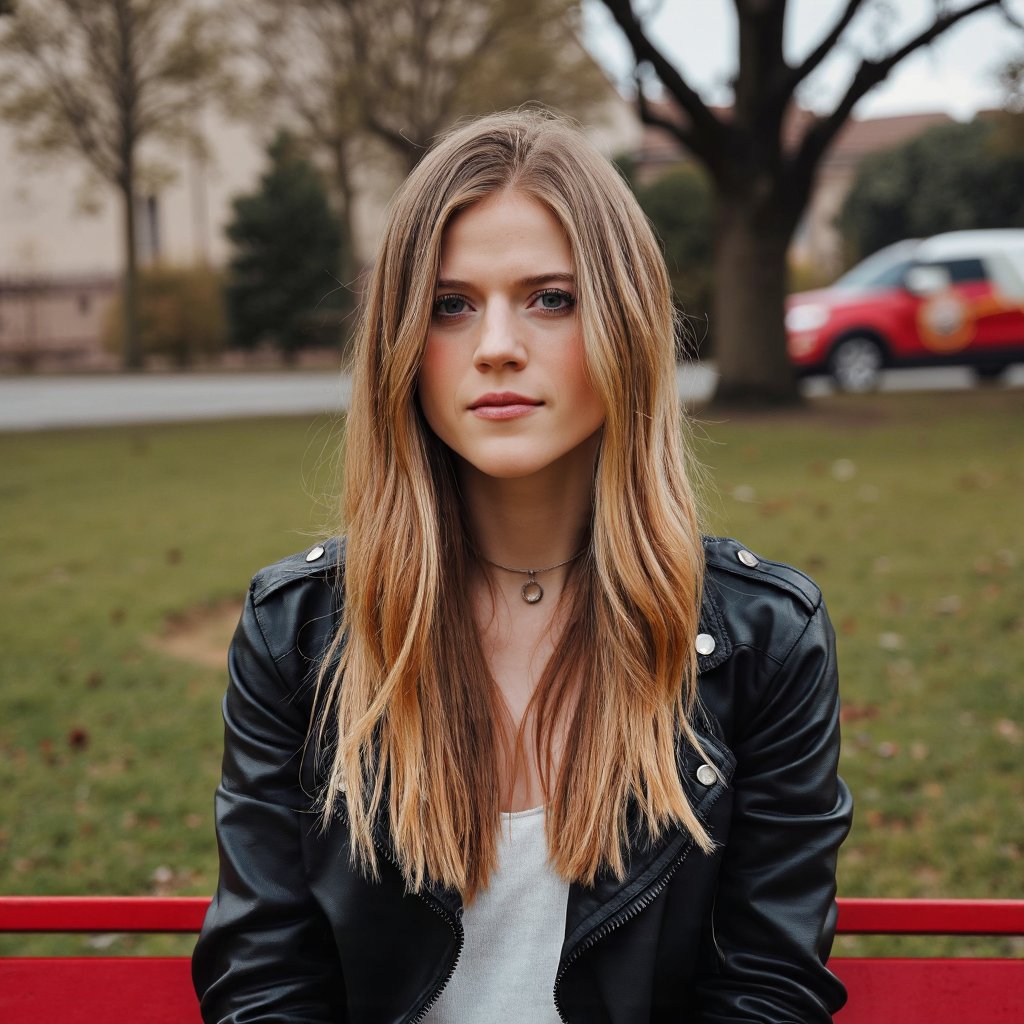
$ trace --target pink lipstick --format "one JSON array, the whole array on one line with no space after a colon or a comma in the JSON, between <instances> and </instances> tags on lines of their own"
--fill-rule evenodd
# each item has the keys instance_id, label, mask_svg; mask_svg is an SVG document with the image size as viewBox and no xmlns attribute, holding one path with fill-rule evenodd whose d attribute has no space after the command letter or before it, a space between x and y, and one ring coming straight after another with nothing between
<instances>
[{"instance_id":1,"label":"pink lipstick","mask_svg":"<svg viewBox=\"0 0 1024 1024\"><path fill-rule=\"evenodd\" d=\"M470 409L479 417L492 420L506 420L520 417L528 414L541 405L541 402L514 392L492 392L481 396L471 404Z\"/></svg>"}]
</instances>

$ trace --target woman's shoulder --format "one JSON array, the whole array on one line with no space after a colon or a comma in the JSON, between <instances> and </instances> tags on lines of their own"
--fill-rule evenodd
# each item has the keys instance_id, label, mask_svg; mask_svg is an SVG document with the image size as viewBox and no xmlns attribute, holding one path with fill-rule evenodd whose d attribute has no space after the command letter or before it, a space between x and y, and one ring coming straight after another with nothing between
<instances>
[{"instance_id":1,"label":"woman's shoulder","mask_svg":"<svg viewBox=\"0 0 1024 1024\"><path fill-rule=\"evenodd\" d=\"M339 581L344 565L346 542L345 537L332 537L318 542L262 568L251 578L250 589L254 604L258 606L264 604L279 591L301 582L333 585Z\"/></svg>"},{"instance_id":2,"label":"woman's shoulder","mask_svg":"<svg viewBox=\"0 0 1024 1024\"><path fill-rule=\"evenodd\" d=\"M733 537L704 536L705 557L704 614L722 630L729 647L742 646L759 650L773 659L782 660L814 619L827 620L822 591L808 574L786 562L770 559Z\"/></svg>"},{"instance_id":3,"label":"woman's shoulder","mask_svg":"<svg viewBox=\"0 0 1024 1024\"><path fill-rule=\"evenodd\" d=\"M323 540L260 569L251 579L248 602L271 655L277 662L296 654L305 662L314 661L333 637L342 612L345 551L345 537L336 537Z\"/></svg>"}]
</instances>

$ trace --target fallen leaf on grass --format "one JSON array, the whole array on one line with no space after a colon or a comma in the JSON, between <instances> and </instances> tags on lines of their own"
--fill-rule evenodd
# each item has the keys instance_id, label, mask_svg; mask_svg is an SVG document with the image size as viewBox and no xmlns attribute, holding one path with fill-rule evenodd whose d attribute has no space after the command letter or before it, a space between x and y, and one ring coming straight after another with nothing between
<instances>
[{"instance_id":1,"label":"fallen leaf on grass","mask_svg":"<svg viewBox=\"0 0 1024 1024\"><path fill-rule=\"evenodd\" d=\"M855 705L846 704L842 707L840 713L840 718L841 722L851 722L863 720L870 720L878 717L879 713L879 709L877 705L869 704Z\"/></svg>"},{"instance_id":2,"label":"fallen leaf on grass","mask_svg":"<svg viewBox=\"0 0 1024 1024\"><path fill-rule=\"evenodd\" d=\"M1012 720L1003 718L999 720L995 725L994 731L999 736L1014 745L1020 744L1022 739L1022 731L1020 726Z\"/></svg>"},{"instance_id":3,"label":"fallen leaf on grass","mask_svg":"<svg viewBox=\"0 0 1024 1024\"><path fill-rule=\"evenodd\" d=\"M80 727L75 727L69 733L67 739L68 745L72 750L77 751L85 750L88 745L90 737L87 730Z\"/></svg>"},{"instance_id":4,"label":"fallen leaf on grass","mask_svg":"<svg viewBox=\"0 0 1024 1024\"><path fill-rule=\"evenodd\" d=\"M962 609L963 603L959 595L951 594L943 597L936 602L934 608L935 614L942 615L955 615Z\"/></svg>"}]
</instances>

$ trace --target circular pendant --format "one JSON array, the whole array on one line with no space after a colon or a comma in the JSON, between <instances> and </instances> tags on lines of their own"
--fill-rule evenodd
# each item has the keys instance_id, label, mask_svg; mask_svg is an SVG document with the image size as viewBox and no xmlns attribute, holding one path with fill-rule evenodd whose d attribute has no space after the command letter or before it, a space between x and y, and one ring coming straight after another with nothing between
<instances>
[{"instance_id":1,"label":"circular pendant","mask_svg":"<svg viewBox=\"0 0 1024 1024\"><path fill-rule=\"evenodd\" d=\"M524 584L521 589L521 593L524 601L531 604L539 602L543 596L544 592L540 584L535 580L531 580Z\"/></svg>"}]
</instances>

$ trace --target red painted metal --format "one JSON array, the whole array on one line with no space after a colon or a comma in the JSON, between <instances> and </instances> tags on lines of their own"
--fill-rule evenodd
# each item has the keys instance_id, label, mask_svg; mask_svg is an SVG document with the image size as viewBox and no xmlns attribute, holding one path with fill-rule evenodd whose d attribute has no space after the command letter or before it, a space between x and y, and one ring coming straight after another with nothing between
<instances>
[{"instance_id":1,"label":"red painted metal","mask_svg":"<svg viewBox=\"0 0 1024 1024\"><path fill-rule=\"evenodd\" d=\"M201 897L45 897L0 897L0 932L197 932L210 900ZM845 934L905 934L1024 935L1024 900L839 899L838 931Z\"/></svg>"},{"instance_id":2,"label":"red painted metal","mask_svg":"<svg viewBox=\"0 0 1024 1024\"><path fill-rule=\"evenodd\" d=\"M35 958L0 958L0 1020L5 1024L35 1024L39 1021L60 1020L62 1024L96 1024L100 1022L130 1020L135 1024L199 1024L199 1014L190 979L188 958L39 957ZM829 965L849 989L849 1003L836 1017L837 1024L878 1024L895 1020L903 1024L949 1024L978 1021L988 1024L1021 1024L1024 1020L1024 959L918 958L836 958ZM100 897L0 897L0 932L197 932L209 902L206 898ZM840 899L838 932L848 934L1024 935L1024 900L900 900Z\"/></svg>"},{"instance_id":3,"label":"red painted metal","mask_svg":"<svg viewBox=\"0 0 1024 1024\"><path fill-rule=\"evenodd\" d=\"M1024 1019L1024 960L865 958L833 958L828 965L846 985L849 995L848 1004L833 1018L837 1024L1020 1024Z\"/></svg>"},{"instance_id":4,"label":"red painted metal","mask_svg":"<svg viewBox=\"0 0 1024 1024\"><path fill-rule=\"evenodd\" d=\"M198 932L210 901L206 898L174 897L168 898L146 897L56 897L8 896L0 898L0 932L136 932L183 933Z\"/></svg>"},{"instance_id":5,"label":"red painted metal","mask_svg":"<svg viewBox=\"0 0 1024 1024\"><path fill-rule=\"evenodd\" d=\"M123 1024L202 1024L198 1004L191 982L189 958L0 958L0 1020L5 1024Z\"/></svg>"},{"instance_id":6,"label":"red painted metal","mask_svg":"<svg viewBox=\"0 0 1024 1024\"><path fill-rule=\"evenodd\" d=\"M1024 900L936 900L914 899L840 899L839 903L838 932L846 934L916 934L983 935L1024 935Z\"/></svg>"}]
</instances>

